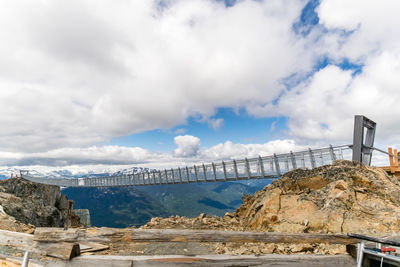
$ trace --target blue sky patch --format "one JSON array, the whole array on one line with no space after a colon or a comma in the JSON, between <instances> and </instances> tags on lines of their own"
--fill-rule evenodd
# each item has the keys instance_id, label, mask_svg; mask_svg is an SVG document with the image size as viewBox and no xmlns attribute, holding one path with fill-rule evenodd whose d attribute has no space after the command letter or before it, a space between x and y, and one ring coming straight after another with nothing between
<instances>
[{"instance_id":1,"label":"blue sky patch","mask_svg":"<svg viewBox=\"0 0 400 267\"><path fill-rule=\"evenodd\" d=\"M283 133L287 128L286 123L287 121L285 117L271 118L257 118L250 116L242 109L237 112L230 108L220 108L212 118L216 119L220 118L224 119L223 125L217 129L210 127L206 121L202 122L195 118L190 117L185 125L179 125L171 129L167 129L163 130L159 129L117 138L115 138L107 145L115 145L133 147L141 147L153 151L168 152L173 150L177 147L174 143L174 137L180 135L192 135L200 138L202 147L210 147L220 143L223 143L229 140L235 143L241 143L245 144L256 143L265 143L272 140L284 138Z\"/></svg>"}]
</instances>

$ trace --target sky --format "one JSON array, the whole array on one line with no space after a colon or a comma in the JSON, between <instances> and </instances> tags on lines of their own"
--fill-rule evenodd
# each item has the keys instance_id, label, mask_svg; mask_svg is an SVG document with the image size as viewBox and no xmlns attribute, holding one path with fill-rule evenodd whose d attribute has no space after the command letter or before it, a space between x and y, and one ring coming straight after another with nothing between
<instances>
[{"instance_id":1,"label":"sky","mask_svg":"<svg viewBox=\"0 0 400 267\"><path fill-rule=\"evenodd\" d=\"M175 167L195 162L206 162L302 150L307 148L351 143L354 115L364 115L377 122L376 145L384 149L388 146L400 147L400 46L399 17L400 1L292 0L125 0L121 1L101 0L37 0L0 1L0 166L26 168L95 168L99 166L117 166Z\"/></svg>"}]
</instances>

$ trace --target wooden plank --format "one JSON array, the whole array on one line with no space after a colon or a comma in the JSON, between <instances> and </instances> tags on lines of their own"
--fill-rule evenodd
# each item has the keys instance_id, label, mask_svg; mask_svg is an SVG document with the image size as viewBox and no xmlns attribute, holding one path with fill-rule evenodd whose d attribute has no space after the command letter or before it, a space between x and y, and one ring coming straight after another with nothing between
<instances>
[{"instance_id":1,"label":"wooden plank","mask_svg":"<svg viewBox=\"0 0 400 267\"><path fill-rule=\"evenodd\" d=\"M389 147L388 150L389 156L390 168L390 172L393 173L394 173L395 166L394 165L394 159L393 152L391 147Z\"/></svg>"},{"instance_id":2,"label":"wooden plank","mask_svg":"<svg viewBox=\"0 0 400 267\"><path fill-rule=\"evenodd\" d=\"M170 255L172 256L115 256L93 255L86 255L77 257L68 262L56 262L51 265L55 267L72 267L83 266L87 267L110 266L126 267L137 266L145 267L152 266L288 266L309 267L322 266L326 267L349 266L355 266L355 259L348 255L285 255L271 254L262 256L246 255L237 256L231 255L212 255L190 256Z\"/></svg>"},{"instance_id":3,"label":"wooden plank","mask_svg":"<svg viewBox=\"0 0 400 267\"><path fill-rule=\"evenodd\" d=\"M80 250L81 253L89 252L100 251L105 250L110 248L108 247L110 246L97 243L89 242L79 242Z\"/></svg>"},{"instance_id":4,"label":"wooden plank","mask_svg":"<svg viewBox=\"0 0 400 267\"><path fill-rule=\"evenodd\" d=\"M9 246L17 248L21 250L26 250L33 251L31 250L34 244L34 238L32 234L30 234L15 232L4 230L0 230L0 245L5 246Z\"/></svg>"},{"instance_id":5,"label":"wooden plank","mask_svg":"<svg viewBox=\"0 0 400 267\"><path fill-rule=\"evenodd\" d=\"M36 228L34 235L34 240L42 242L113 242L130 239L132 241L143 241L147 242L151 241L162 242L253 242L276 243L321 243L344 244L353 244L358 242L358 240L347 236L343 234L305 233L284 233L262 232L247 232L227 231L205 230L187 230L165 229L118 229L106 228L82 229L69 229L65 231L61 228Z\"/></svg>"},{"instance_id":6,"label":"wooden plank","mask_svg":"<svg viewBox=\"0 0 400 267\"><path fill-rule=\"evenodd\" d=\"M75 257L80 255L80 251L79 244L77 243L60 242L58 243L50 243L38 242L37 244L37 248L42 251L44 255L53 257L58 258L64 260L69 260Z\"/></svg>"},{"instance_id":7,"label":"wooden plank","mask_svg":"<svg viewBox=\"0 0 400 267\"><path fill-rule=\"evenodd\" d=\"M241 243L248 242L279 243L318 243L341 244L352 244L360 242L356 239L343 234L303 233L286 233L264 232L247 232L227 231L205 230L194 230L158 229L134 229L132 235L132 240L137 241L152 242L150 241L161 242L237 242Z\"/></svg>"},{"instance_id":8,"label":"wooden plank","mask_svg":"<svg viewBox=\"0 0 400 267\"><path fill-rule=\"evenodd\" d=\"M132 233L132 229L126 229L108 228L104 227L100 228L90 228L86 229L76 228L72 228L65 230L62 228L53 228L39 227L35 229L34 236L34 241L45 242L95 242L99 243L118 242L124 239L129 238Z\"/></svg>"},{"instance_id":9,"label":"wooden plank","mask_svg":"<svg viewBox=\"0 0 400 267\"><path fill-rule=\"evenodd\" d=\"M30 234L15 232L4 230L0 230L0 246L8 246L16 248L20 250L33 252L42 255L46 255L56 257L62 259L69 259L74 256L79 255L79 245L77 244L59 242L55 243L47 243L38 242L34 241L34 235Z\"/></svg>"}]
</instances>

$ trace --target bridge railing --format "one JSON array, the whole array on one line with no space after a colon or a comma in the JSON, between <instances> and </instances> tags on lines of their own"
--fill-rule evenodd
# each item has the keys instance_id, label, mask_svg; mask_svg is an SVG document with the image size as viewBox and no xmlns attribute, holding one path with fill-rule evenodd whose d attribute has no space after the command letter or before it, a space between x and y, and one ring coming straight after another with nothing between
<instances>
[{"instance_id":1,"label":"bridge railing","mask_svg":"<svg viewBox=\"0 0 400 267\"><path fill-rule=\"evenodd\" d=\"M24 174L21 176L28 180L39 183L48 184L66 187L79 187L124 186L132 185L136 186L145 185L170 184L205 182L226 181L268 178L276 178L289 171L298 168L312 168L332 163L335 159L343 159L343 151L350 149L350 145L330 147L282 154L238 160L233 160L207 164L203 164L172 169L167 169L126 175L88 178L57 178L35 177Z\"/></svg>"}]
</instances>

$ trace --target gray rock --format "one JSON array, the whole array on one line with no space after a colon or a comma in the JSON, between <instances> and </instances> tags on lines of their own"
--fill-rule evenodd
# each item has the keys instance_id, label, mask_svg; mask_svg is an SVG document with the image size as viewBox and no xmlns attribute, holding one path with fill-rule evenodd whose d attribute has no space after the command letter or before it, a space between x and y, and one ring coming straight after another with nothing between
<instances>
[{"instance_id":1,"label":"gray rock","mask_svg":"<svg viewBox=\"0 0 400 267\"><path fill-rule=\"evenodd\" d=\"M24 224L31 224L38 227L63 227L70 224L71 216L75 216L75 221L77 221L75 215L72 211L72 203L66 196L61 194L60 188L57 186L46 185L34 183L20 178L13 178L4 181L0 181L0 203L6 213Z\"/></svg>"}]
</instances>

